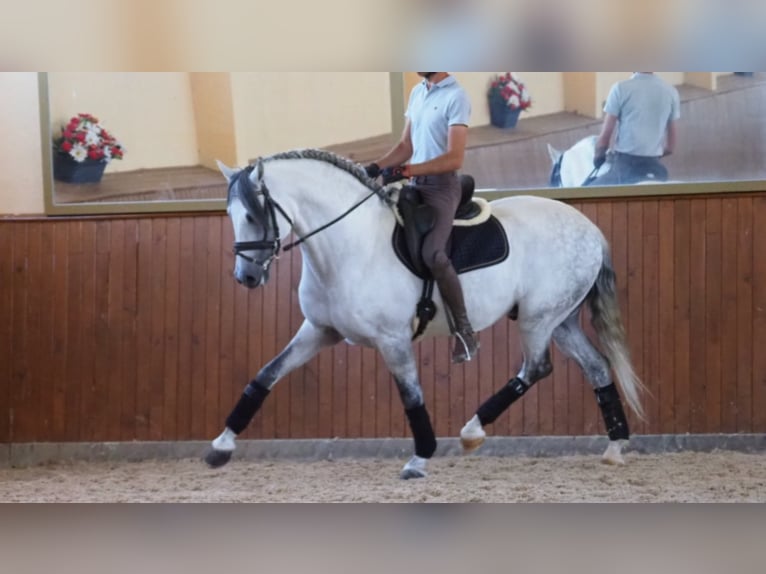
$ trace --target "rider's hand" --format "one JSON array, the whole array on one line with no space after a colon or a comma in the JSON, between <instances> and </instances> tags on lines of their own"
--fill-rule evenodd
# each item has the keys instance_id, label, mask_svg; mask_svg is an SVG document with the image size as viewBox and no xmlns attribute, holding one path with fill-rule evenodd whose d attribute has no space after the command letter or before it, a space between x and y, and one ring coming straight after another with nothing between
<instances>
[{"instance_id":1,"label":"rider's hand","mask_svg":"<svg viewBox=\"0 0 766 574\"><path fill-rule=\"evenodd\" d=\"M387 185L401 181L409 178L408 169L407 165L400 167L388 168L382 171L383 183L385 185Z\"/></svg>"},{"instance_id":2,"label":"rider's hand","mask_svg":"<svg viewBox=\"0 0 766 574\"><path fill-rule=\"evenodd\" d=\"M599 169L603 166L607 159L605 154L603 155L597 155L594 159L594 165L595 169Z\"/></svg>"},{"instance_id":3,"label":"rider's hand","mask_svg":"<svg viewBox=\"0 0 766 574\"><path fill-rule=\"evenodd\" d=\"M368 176L372 179L377 179L381 175L382 171L380 167L377 163L371 163L364 168Z\"/></svg>"}]
</instances>

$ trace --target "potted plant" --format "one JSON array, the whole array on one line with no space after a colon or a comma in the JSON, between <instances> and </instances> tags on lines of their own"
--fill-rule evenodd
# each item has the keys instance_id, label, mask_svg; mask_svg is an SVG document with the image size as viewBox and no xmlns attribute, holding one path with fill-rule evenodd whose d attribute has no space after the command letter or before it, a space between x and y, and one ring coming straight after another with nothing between
<instances>
[{"instance_id":1,"label":"potted plant","mask_svg":"<svg viewBox=\"0 0 766 574\"><path fill-rule=\"evenodd\" d=\"M488 95L491 121L492 125L501 128L515 128L522 111L529 109L532 105L532 99L524 83L513 73L509 72L502 75L495 76L491 83Z\"/></svg>"},{"instance_id":2,"label":"potted plant","mask_svg":"<svg viewBox=\"0 0 766 574\"><path fill-rule=\"evenodd\" d=\"M107 164L116 159L122 159L124 155L124 150L121 144L99 124L99 120L90 114L79 114L71 119L69 123L61 128L61 135L54 140L54 152L53 163L54 179L69 183L99 183Z\"/></svg>"}]
</instances>

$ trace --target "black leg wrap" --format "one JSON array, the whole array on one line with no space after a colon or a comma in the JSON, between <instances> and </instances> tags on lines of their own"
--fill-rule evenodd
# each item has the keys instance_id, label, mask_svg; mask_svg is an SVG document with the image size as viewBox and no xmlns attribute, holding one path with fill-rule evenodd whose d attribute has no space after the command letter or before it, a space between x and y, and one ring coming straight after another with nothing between
<instances>
[{"instance_id":1,"label":"black leg wrap","mask_svg":"<svg viewBox=\"0 0 766 574\"><path fill-rule=\"evenodd\" d=\"M415 444L415 454L419 457L425 459L430 459L435 453L437 446L437 442L428 412L424 406L420 406L406 411L414 438Z\"/></svg>"},{"instance_id":2,"label":"black leg wrap","mask_svg":"<svg viewBox=\"0 0 766 574\"><path fill-rule=\"evenodd\" d=\"M627 420L617 388L614 383L609 386L602 389L597 389L596 392L597 401L601 409L603 417L609 437L611 441L625 440L629 440L630 436L629 428Z\"/></svg>"},{"instance_id":3,"label":"black leg wrap","mask_svg":"<svg viewBox=\"0 0 766 574\"><path fill-rule=\"evenodd\" d=\"M248 426L270 392L271 391L261 386L254 381L248 385L239 401L232 412L227 419L226 426L237 435L241 434Z\"/></svg>"},{"instance_id":4,"label":"black leg wrap","mask_svg":"<svg viewBox=\"0 0 766 574\"><path fill-rule=\"evenodd\" d=\"M525 395L532 386L526 384L522 379L517 378L509 382L509 383L495 395L486 402L478 409L477 414L483 427L492 424L515 402Z\"/></svg>"}]
</instances>

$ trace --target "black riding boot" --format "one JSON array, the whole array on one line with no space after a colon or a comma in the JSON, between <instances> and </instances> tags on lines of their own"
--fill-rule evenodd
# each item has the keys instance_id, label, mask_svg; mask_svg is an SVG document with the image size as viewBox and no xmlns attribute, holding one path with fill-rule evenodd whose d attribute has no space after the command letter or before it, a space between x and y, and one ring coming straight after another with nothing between
<instances>
[{"instance_id":1,"label":"black riding boot","mask_svg":"<svg viewBox=\"0 0 766 574\"><path fill-rule=\"evenodd\" d=\"M455 325L455 336L456 340L452 358L453 363L457 364L472 360L480 346L467 315L462 289L457 274L451 264L445 269L435 279L445 303L451 312Z\"/></svg>"}]
</instances>

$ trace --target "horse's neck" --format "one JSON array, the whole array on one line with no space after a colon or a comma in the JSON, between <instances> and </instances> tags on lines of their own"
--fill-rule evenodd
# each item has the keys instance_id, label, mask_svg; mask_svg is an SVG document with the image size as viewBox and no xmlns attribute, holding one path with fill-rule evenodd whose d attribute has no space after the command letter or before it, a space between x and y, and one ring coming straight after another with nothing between
<instances>
[{"instance_id":1,"label":"horse's neck","mask_svg":"<svg viewBox=\"0 0 766 574\"><path fill-rule=\"evenodd\" d=\"M305 237L337 219L373 192L352 176L330 165L314 161L284 160L275 163L267 168L267 183L274 197L293 217L294 231L298 237ZM313 268L330 272L345 260L342 255L351 252L372 252L378 248L381 234L389 219L393 222L393 216L390 211L381 206L381 200L374 196L341 220L313 236L302 246L304 255L310 259Z\"/></svg>"}]
</instances>

